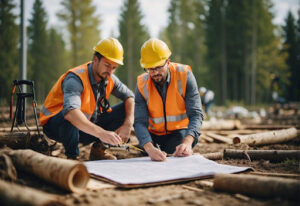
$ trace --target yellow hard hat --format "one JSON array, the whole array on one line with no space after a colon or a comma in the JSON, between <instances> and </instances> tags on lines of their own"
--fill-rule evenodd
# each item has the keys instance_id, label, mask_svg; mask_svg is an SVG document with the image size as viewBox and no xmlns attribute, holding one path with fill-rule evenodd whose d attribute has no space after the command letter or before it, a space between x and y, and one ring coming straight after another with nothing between
<instances>
[{"instance_id":1,"label":"yellow hard hat","mask_svg":"<svg viewBox=\"0 0 300 206\"><path fill-rule=\"evenodd\" d=\"M113 38L108 38L106 39L100 40L97 44L93 49L95 51L99 53L105 57L106 58L112 61L121 65L123 65L123 48L119 41L117 39Z\"/></svg>"},{"instance_id":2,"label":"yellow hard hat","mask_svg":"<svg viewBox=\"0 0 300 206\"><path fill-rule=\"evenodd\" d=\"M151 68L163 65L168 58L170 57L171 53L166 43L160 40L155 38L151 38L145 42L141 48L141 56L140 63L143 68Z\"/></svg>"}]
</instances>

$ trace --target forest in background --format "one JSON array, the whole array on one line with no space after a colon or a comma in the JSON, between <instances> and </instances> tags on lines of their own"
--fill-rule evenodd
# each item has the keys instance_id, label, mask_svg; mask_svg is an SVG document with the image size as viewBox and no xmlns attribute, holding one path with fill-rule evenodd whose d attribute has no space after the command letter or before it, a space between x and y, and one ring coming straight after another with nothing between
<instances>
[{"instance_id":1,"label":"forest in background","mask_svg":"<svg viewBox=\"0 0 300 206\"><path fill-rule=\"evenodd\" d=\"M245 1L229 0L171 0L168 10L168 23L158 36L168 44L172 52L171 61L191 65L199 87L204 86L214 91L217 105L223 105L227 102L240 102L247 105L253 105L261 103L270 103L272 99L272 91L277 91L280 95L290 101L300 101L300 8L298 12L298 19L289 12L282 27L273 24L272 4L270 0L249 0ZM48 17L42 0L35 0L30 16L27 32L27 78L35 82L37 101L41 104L57 79L68 69L91 60L93 53L92 47L101 39L101 32L98 28L102 21L100 16L95 13L96 9L91 0L67 0L61 1L62 9L56 14L64 24L64 28L58 28L48 25ZM124 66L117 69L116 75L134 91L136 83L136 77L144 71L139 64L141 46L150 36L147 26L142 23L143 15L138 0L124 0L121 9L119 19L119 36L112 35L122 43L124 50ZM20 79L19 62L19 42L20 36L19 17L13 11L16 7L13 0L0 1L0 83L0 106L9 106L10 95L13 79ZM276 84L274 84L274 76L276 76Z\"/></svg>"}]
</instances>

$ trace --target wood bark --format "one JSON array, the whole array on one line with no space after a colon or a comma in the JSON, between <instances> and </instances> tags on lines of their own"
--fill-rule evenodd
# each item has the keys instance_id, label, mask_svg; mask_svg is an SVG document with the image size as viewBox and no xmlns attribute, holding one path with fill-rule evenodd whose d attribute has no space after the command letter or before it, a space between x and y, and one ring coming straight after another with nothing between
<instances>
[{"instance_id":1,"label":"wood bark","mask_svg":"<svg viewBox=\"0 0 300 206\"><path fill-rule=\"evenodd\" d=\"M57 197L53 195L42 192L39 190L7 182L2 180L0 180L0 198L1 206L10 206L14 205L27 206L47 206L54 205L59 206L66 205L61 201L59 201Z\"/></svg>"},{"instance_id":2,"label":"wood bark","mask_svg":"<svg viewBox=\"0 0 300 206\"><path fill-rule=\"evenodd\" d=\"M13 130L13 132L18 132L18 131L26 132L29 130L25 127L19 127L19 130L18 129L17 127L14 127ZM9 132L11 131L11 127L7 127L3 128L0 128L0 132ZM30 126L28 127L30 131L37 131L37 127L35 126ZM41 127L38 128L40 129L38 130L43 131L43 128Z\"/></svg>"},{"instance_id":3,"label":"wood bark","mask_svg":"<svg viewBox=\"0 0 300 206\"><path fill-rule=\"evenodd\" d=\"M213 152L215 153L211 153L201 154L201 155L206 158L212 160L219 160L223 159L223 153L221 152Z\"/></svg>"},{"instance_id":4,"label":"wood bark","mask_svg":"<svg viewBox=\"0 0 300 206\"><path fill-rule=\"evenodd\" d=\"M216 134L211 132L207 132L206 135L216 140L229 144L233 144L233 140L230 138L219 135Z\"/></svg>"},{"instance_id":5,"label":"wood bark","mask_svg":"<svg viewBox=\"0 0 300 206\"><path fill-rule=\"evenodd\" d=\"M16 149L24 149L29 147L30 143L31 136L30 133L27 133L18 132L14 133L2 133L0 136L0 145L3 146L5 145L11 148Z\"/></svg>"},{"instance_id":6,"label":"wood bark","mask_svg":"<svg viewBox=\"0 0 300 206\"><path fill-rule=\"evenodd\" d=\"M297 180L282 178L266 177L262 177L254 175L250 175L224 174L217 174L214 178L214 189L234 193L238 193L258 197L271 198L275 198L280 197L292 200L299 200L300 198L299 193L300 195L300 182Z\"/></svg>"},{"instance_id":7,"label":"wood bark","mask_svg":"<svg viewBox=\"0 0 300 206\"><path fill-rule=\"evenodd\" d=\"M279 162L283 161L287 159L291 159L300 160L300 150L239 150L229 149L225 149L224 152L224 158L227 159L248 159L248 157L252 160L261 160L259 159L269 160L272 162Z\"/></svg>"},{"instance_id":8,"label":"wood bark","mask_svg":"<svg viewBox=\"0 0 300 206\"><path fill-rule=\"evenodd\" d=\"M89 179L89 175L85 166L81 163L76 161L63 159L59 158L51 157L35 152L31 150L15 150L9 152L9 156L10 155L17 169L22 170L35 175L45 180L55 184L69 191L74 192L81 192L85 190Z\"/></svg>"},{"instance_id":9,"label":"wood bark","mask_svg":"<svg viewBox=\"0 0 300 206\"><path fill-rule=\"evenodd\" d=\"M202 125L201 130L231 130L236 129L240 127L240 121L238 120L218 120L216 121L203 121Z\"/></svg>"},{"instance_id":10,"label":"wood bark","mask_svg":"<svg viewBox=\"0 0 300 206\"><path fill-rule=\"evenodd\" d=\"M295 138L296 136L297 138L297 132L296 128L288 128L290 129L276 130L268 132L254 134L241 136L242 135L233 138L233 142L234 144L243 143L247 144L251 146L258 145L274 144L276 143L285 142Z\"/></svg>"}]
</instances>

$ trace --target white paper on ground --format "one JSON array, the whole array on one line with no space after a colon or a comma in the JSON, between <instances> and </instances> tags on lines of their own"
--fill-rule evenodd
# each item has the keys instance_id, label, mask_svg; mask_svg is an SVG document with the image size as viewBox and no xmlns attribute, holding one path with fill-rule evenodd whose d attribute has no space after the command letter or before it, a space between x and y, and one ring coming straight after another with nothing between
<instances>
[{"instance_id":1,"label":"white paper on ground","mask_svg":"<svg viewBox=\"0 0 300 206\"><path fill-rule=\"evenodd\" d=\"M89 173L98 176L100 176L121 184L142 184L173 180L184 178L192 178L213 175L217 173L221 173L225 174L241 172L250 168L248 167L241 167L219 164L213 161L207 159L198 154L187 157L168 157L168 161L160 162L153 161L148 157L135 158L118 160L108 160L88 161L84 163Z\"/></svg>"}]
</instances>

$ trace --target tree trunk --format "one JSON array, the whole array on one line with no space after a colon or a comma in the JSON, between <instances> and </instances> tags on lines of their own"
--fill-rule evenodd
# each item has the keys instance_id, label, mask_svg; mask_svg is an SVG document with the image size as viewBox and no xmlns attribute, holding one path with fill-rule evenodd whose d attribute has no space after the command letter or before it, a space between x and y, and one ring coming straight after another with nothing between
<instances>
[{"instance_id":1,"label":"tree trunk","mask_svg":"<svg viewBox=\"0 0 300 206\"><path fill-rule=\"evenodd\" d=\"M224 152L224 158L227 159L245 159L249 158L252 160L261 160L259 159L269 160L272 162L278 162L283 161L287 159L293 159L300 160L300 150L241 150L225 149Z\"/></svg>"},{"instance_id":2,"label":"tree trunk","mask_svg":"<svg viewBox=\"0 0 300 206\"><path fill-rule=\"evenodd\" d=\"M233 138L233 142L234 144L243 143L250 145L250 146L259 145L273 144L283 142L288 141L295 138L297 136L297 132L296 128L288 128L290 129L286 129L280 130L267 132L254 134L249 135L239 136Z\"/></svg>"},{"instance_id":3,"label":"tree trunk","mask_svg":"<svg viewBox=\"0 0 300 206\"><path fill-rule=\"evenodd\" d=\"M214 178L214 189L234 193L238 193L257 197L272 198L282 197L287 199L296 200L300 200L300 181L296 180L282 178L266 177L261 177L253 175L247 175L225 174L217 174Z\"/></svg>"},{"instance_id":4,"label":"tree trunk","mask_svg":"<svg viewBox=\"0 0 300 206\"><path fill-rule=\"evenodd\" d=\"M222 78L221 76L222 82L222 87L221 91L222 95L222 99L221 103L224 104L227 98L227 68L226 49L226 31L225 22L226 18L225 9L225 5L223 4L221 8L221 52L221 64Z\"/></svg>"},{"instance_id":5,"label":"tree trunk","mask_svg":"<svg viewBox=\"0 0 300 206\"><path fill-rule=\"evenodd\" d=\"M253 106L256 102L256 69L257 65L256 60L257 40L257 15L256 0L254 0L252 1L253 21L252 39L251 48L252 52L251 77L251 103Z\"/></svg>"},{"instance_id":6,"label":"tree trunk","mask_svg":"<svg viewBox=\"0 0 300 206\"><path fill-rule=\"evenodd\" d=\"M45 180L55 184L69 191L76 192L82 192L86 187L89 180L89 175L86 168L82 163L75 161L46 156L31 150L13 150L9 152L9 153L15 165L18 170L22 170L35 175Z\"/></svg>"},{"instance_id":7,"label":"tree trunk","mask_svg":"<svg viewBox=\"0 0 300 206\"><path fill-rule=\"evenodd\" d=\"M66 205L59 201L57 197L53 195L45 193L35 189L11 183L5 182L7 181L0 180L0 201L2 206L20 205L21 206L46 206L55 205L57 206Z\"/></svg>"}]
</instances>

